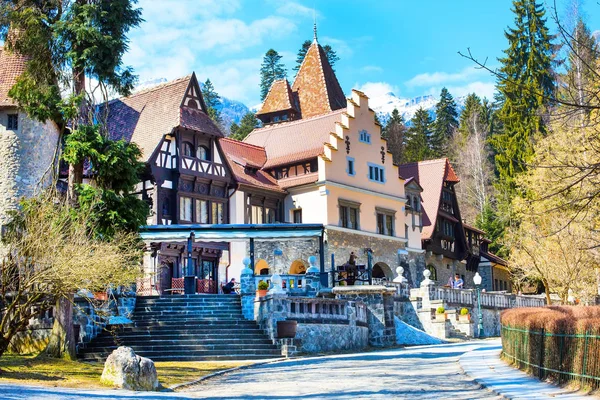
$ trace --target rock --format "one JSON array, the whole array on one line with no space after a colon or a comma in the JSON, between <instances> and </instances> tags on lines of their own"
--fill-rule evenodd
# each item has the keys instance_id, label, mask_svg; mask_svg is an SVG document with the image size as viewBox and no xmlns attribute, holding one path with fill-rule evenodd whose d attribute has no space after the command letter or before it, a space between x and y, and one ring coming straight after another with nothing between
<instances>
[{"instance_id":1,"label":"rock","mask_svg":"<svg viewBox=\"0 0 600 400\"><path fill-rule=\"evenodd\" d=\"M128 347L120 346L110 354L106 361L101 379L101 383L115 387L132 390L141 391L151 391L158 390L159 384L155 367L153 361L147 358L136 355L132 349Z\"/></svg>"}]
</instances>

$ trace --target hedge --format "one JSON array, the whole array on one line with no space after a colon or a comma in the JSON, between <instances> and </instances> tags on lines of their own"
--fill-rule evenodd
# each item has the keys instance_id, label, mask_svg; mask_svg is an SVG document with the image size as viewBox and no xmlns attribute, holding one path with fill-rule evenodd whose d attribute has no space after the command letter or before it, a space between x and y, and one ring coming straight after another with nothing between
<instances>
[{"instance_id":1,"label":"hedge","mask_svg":"<svg viewBox=\"0 0 600 400\"><path fill-rule=\"evenodd\" d=\"M518 308L504 311L501 316L502 356L516 366L542 379L551 379L560 384L572 381L577 381L594 389L600 388L600 306L587 307L571 306L551 306L540 308Z\"/></svg>"}]
</instances>

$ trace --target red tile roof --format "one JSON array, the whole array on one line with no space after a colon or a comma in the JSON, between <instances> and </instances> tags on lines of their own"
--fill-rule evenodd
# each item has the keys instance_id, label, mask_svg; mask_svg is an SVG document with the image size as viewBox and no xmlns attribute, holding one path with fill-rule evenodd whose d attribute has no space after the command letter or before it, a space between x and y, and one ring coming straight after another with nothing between
<instances>
[{"instance_id":1,"label":"red tile roof","mask_svg":"<svg viewBox=\"0 0 600 400\"><path fill-rule=\"evenodd\" d=\"M324 142L329 142L329 132L335 132L335 122L341 122L341 115L347 110L341 109L323 115L270 125L253 131L245 138L243 142L266 148L267 160L263 168L270 168L311 159L323 154Z\"/></svg>"},{"instance_id":2,"label":"red tile roof","mask_svg":"<svg viewBox=\"0 0 600 400\"><path fill-rule=\"evenodd\" d=\"M292 86L292 91L297 94L302 118L307 118L341 109L346 107L346 99L342 89L322 47L315 40L308 49Z\"/></svg>"},{"instance_id":3,"label":"red tile roof","mask_svg":"<svg viewBox=\"0 0 600 400\"><path fill-rule=\"evenodd\" d=\"M459 182L459 179L448 160L445 158L443 159L430 160L400 165L398 170L400 176L406 179L413 178L420 184L423 189L421 196L423 200L422 204L423 214L423 228L421 236L423 240L430 239L434 231L439 210L439 205L444 181L455 183Z\"/></svg>"},{"instance_id":4,"label":"red tile roof","mask_svg":"<svg viewBox=\"0 0 600 400\"><path fill-rule=\"evenodd\" d=\"M274 112L281 111L295 110L293 103L293 96L291 88L287 79L280 79L273 82L259 112L256 114L257 116Z\"/></svg>"},{"instance_id":5,"label":"red tile roof","mask_svg":"<svg viewBox=\"0 0 600 400\"><path fill-rule=\"evenodd\" d=\"M0 107L17 106L16 102L8 96L8 92L16 82L17 78L25 71L27 60L25 57L14 53L4 48L0 48Z\"/></svg>"},{"instance_id":6,"label":"red tile roof","mask_svg":"<svg viewBox=\"0 0 600 400\"><path fill-rule=\"evenodd\" d=\"M239 183L254 186L279 192L285 192L278 184L277 180L265 171L259 170L266 160L266 154L264 148L235 140L227 138L221 138L219 142L227 161L234 176ZM249 172L246 167L252 168L255 172Z\"/></svg>"},{"instance_id":7,"label":"red tile roof","mask_svg":"<svg viewBox=\"0 0 600 400\"><path fill-rule=\"evenodd\" d=\"M147 161L159 144L163 136L172 132L175 127L181 127L202 132L220 137L224 136L219 129L209 117L202 111L182 105L182 101L193 75L188 76L156 86L129 96L111 101L108 105L109 109L107 124L109 134L112 139L124 139L138 144L143 152L143 160Z\"/></svg>"}]
</instances>

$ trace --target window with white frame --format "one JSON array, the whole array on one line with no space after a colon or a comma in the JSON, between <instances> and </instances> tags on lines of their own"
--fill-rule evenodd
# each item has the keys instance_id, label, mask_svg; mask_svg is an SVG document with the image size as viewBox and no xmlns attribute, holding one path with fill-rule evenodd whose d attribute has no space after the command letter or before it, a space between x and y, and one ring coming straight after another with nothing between
<instances>
[{"instance_id":1,"label":"window with white frame","mask_svg":"<svg viewBox=\"0 0 600 400\"><path fill-rule=\"evenodd\" d=\"M371 135L365 130L361 130L359 133L359 141L364 143L371 144Z\"/></svg>"},{"instance_id":2,"label":"window with white frame","mask_svg":"<svg viewBox=\"0 0 600 400\"><path fill-rule=\"evenodd\" d=\"M369 170L368 176L369 180L381 183L385 183L385 171L384 167L374 164L368 163L368 172Z\"/></svg>"},{"instance_id":3,"label":"window with white frame","mask_svg":"<svg viewBox=\"0 0 600 400\"><path fill-rule=\"evenodd\" d=\"M188 197L181 196L180 199L180 214L179 219L185 221L192 222L192 198Z\"/></svg>"}]
</instances>

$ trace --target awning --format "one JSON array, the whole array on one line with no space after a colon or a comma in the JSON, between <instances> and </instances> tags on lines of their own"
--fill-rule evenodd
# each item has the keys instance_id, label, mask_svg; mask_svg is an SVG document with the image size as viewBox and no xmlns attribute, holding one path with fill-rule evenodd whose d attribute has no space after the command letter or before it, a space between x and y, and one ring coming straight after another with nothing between
<instances>
[{"instance_id":1,"label":"awning","mask_svg":"<svg viewBox=\"0 0 600 400\"><path fill-rule=\"evenodd\" d=\"M323 237L324 227L322 224L290 224L284 223L282 224L198 224L176 225L152 225L142 227L140 235L144 241L153 242L183 241L188 239L193 231L196 241L236 241L252 239L271 240L294 240L300 238Z\"/></svg>"}]
</instances>

